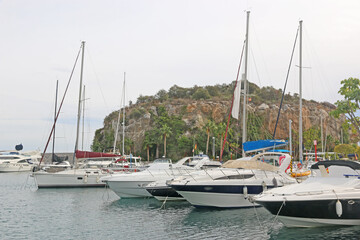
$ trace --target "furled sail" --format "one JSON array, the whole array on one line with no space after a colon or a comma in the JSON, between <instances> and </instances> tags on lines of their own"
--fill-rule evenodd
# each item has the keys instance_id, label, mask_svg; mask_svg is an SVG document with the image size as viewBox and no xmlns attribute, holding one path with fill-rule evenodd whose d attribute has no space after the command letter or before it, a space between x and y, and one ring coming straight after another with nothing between
<instances>
[{"instance_id":1,"label":"furled sail","mask_svg":"<svg viewBox=\"0 0 360 240\"><path fill-rule=\"evenodd\" d=\"M239 119L240 106L241 94L241 83L238 82L236 87L234 91L234 97L232 111L232 117L236 119Z\"/></svg>"}]
</instances>

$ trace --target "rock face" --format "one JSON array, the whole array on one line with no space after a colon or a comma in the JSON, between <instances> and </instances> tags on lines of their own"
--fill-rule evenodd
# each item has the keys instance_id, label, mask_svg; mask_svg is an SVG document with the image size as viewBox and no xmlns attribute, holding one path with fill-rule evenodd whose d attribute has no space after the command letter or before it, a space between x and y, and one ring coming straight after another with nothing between
<instances>
[{"instance_id":1,"label":"rock face","mask_svg":"<svg viewBox=\"0 0 360 240\"><path fill-rule=\"evenodd\" d=\"M127 122L126 127L126 137L131 139L134 143L134 152L140 152L144 150L143 144L145 132L153 128L152 115L158 116L158 106L164 106L169 115L181 116L181 118L186 124L189 130L184 133L185 136L191 136L190 131L196 129L201 129L206 123L208 119L212 119L215 123L226 122L227 120L231 102L222 100L217 101L211 100L170 99L165 102L156 101L151 103L144 103L132 105L126 109ZM328 113L334 109L334 105L327 103L319 103L304 100L303 107L303 129L304 131L315 126L320 129L322 121L324 134L331 135L335 139L340 139L340 128L345 119L344 115L338 119L332 118ZM282 108L277 128L276 138L280 139L284 139L288 138L289 126L289 120L292 120L292 128L298 132L299 120L299 108L297 105L285 104ZM249 112L252 112L264 119L263 124L264 128L271 133L273 133L278 113L279 105L263 103L257 106L251 102L247 108ZM98 130L101 134L106 129L115 132L118 112L114 112L108 116L104 122L104 128ZM119 132L123 131L120 128Z\"/></svg>"}]
</instances>

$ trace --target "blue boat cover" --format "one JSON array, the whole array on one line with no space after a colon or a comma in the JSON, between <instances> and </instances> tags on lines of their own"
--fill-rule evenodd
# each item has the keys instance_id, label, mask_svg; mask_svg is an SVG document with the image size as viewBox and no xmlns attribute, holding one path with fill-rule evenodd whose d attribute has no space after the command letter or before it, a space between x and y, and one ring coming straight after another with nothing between
<instances>
[{"instance_id":1,"label":"blue boat cover","mask_svg":"<svg viewBox=\"0 0 360 240\"><path fill-rule=\"evenodd\" d=\"M243 143L243 148L245 152L252 152L264 150L273 149L280 147L286 146L288 143L287 141L283 140L276 140L278 139L272 140L272 139L270 140L266 140L250 141Z\"/></svg>"}]
</instances>

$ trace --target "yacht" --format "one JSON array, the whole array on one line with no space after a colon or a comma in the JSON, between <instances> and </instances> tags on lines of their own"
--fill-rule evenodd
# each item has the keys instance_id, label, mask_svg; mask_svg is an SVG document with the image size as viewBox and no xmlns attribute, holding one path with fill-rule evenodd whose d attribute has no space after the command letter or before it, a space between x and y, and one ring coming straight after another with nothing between
<instances>
[{"instance_id":1,"label":"yacht","mask_svg":"<svg viewBox=\"0 0 360 240\"><path fill-rule=\"evenodd\" d=\"M164 158L155 160L149 167L144 170L140 172L135 172L127 174L115 174L105 177L100 179L121 198L151 197L152 196L145 188L148 184L155 181L164 180L168 180L178 176L184 175L188 175L192 171L198 170L202 168L210 159L205 155L199 157L186 157L173 164L172 163L171 159ZM197 161L197 165L191 166L191 161Z\"/></svg>"},{"instance_id":2,"label":"yacht","mask_svg":"<svg viewBox=\"0 0 360 240\"><path fill-rule=\"evenodd\" d=\"M323 161L312 165L312 176L299 184L287 186L281 188L269 190L253 198L257 203L263 205L269 212L275 215L286 227L313 227L335 225L360 225L360 181L359 176L360 165L358 162L335 160L337 161Z\"/></svg>"},{"instance_id":3,"label":"yacht","mask_svg":"<svg viewBox=\"0 0 360 240\"><path fill-rule=\"evenodd\" d=\"M4 152L0 152L0 172L22 172L31 171L33 168L38 162L39 158L41 158L40 153L36 151L32 152L27 152L22 153L18 151L2 151Z\"/></svg>"},{"instance_id":4,"label":"yacht","mask_svg":"<svg viewBox=\"0 0 360 240\"><path fill-rule=\"evenodd\" d=\"M222 167L194 172L187 176L182 176L168 183L175 191L196 207L238 208L245 207L251 207L255 205L249 201L249 197L256 195L265 190L291 184L296 183L296 180L285 173L285 170L289 164L291 159L290 155L281 153L264 152L249 158L234 160L226 162ZM282 164L278 167L265 162L261 161L265 155L270 156L277 156L282 159Z\"/></svg>"},{"instance_id":5,"label":"yacht","mask_svg":"<svg viewBox=\"0 0 360 240\"><path fill-rule=\"evenodd\" d=\"M172 188L168 185L173 179L169 180L166 179L164 180L165 179L149 183L145 188L150 194L158 200L160 201L177 200L186 200ZM202 165L201 169L204 169L217 168L221 167L221 163L218 161L207 161ZM196 160L191 162L190 166L195 166L197 162Z\"/></svg>"}]
</instances>

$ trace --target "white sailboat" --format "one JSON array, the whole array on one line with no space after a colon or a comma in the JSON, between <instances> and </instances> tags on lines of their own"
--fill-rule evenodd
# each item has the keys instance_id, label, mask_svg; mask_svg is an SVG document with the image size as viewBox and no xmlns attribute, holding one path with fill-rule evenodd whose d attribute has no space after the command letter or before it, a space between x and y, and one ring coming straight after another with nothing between
<instances>
[{"instance_id":1,"label":"white sailboat","mask_svg":"<svg viewBox=\"0 0 360 240\"><path fill-rule=\"evenodd\" d=\"M84 56L85 42L83 41L81 46L82 54L81 69L80 78L79 101L78 107L77 128L75 145L74 160L74 168L72 169L62 171L53 173L42 171L34 172L32 175L35 179L38 188L55 188L82 187L102 187L106 185L100 181L100 178L108 174L97 168L79 168L75 157L75 153L78 149L79 131L80 120L81 110L81 97L83 69Z\"/></svg>"}]
</instances>

